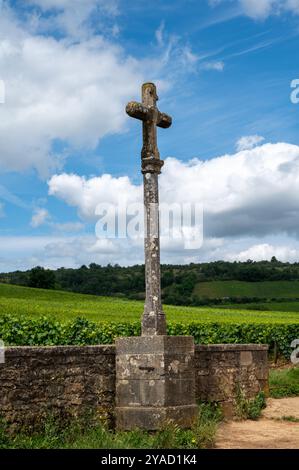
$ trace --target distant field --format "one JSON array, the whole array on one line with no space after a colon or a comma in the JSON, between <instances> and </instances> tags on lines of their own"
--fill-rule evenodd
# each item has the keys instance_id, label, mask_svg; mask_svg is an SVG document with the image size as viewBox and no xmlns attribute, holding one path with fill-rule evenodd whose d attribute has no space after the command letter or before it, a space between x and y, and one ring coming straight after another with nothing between
<instances>
[{"instance_id":1,"label":"distant field","mask_svg":"<svg viewBox=\"0 0 299 470\"><path fill-rule=\"evenodd\" d=\"M201 297L212 298L235 297L257 297L273 299L274 298L299 298L299 281L272 281L256 282L234 281L212 281L210 282L201 282L196 285L194 292Z\"/></svg>"},{"instance_id":2,"label":"distant field","mask_svg":"<svg viewBox=\"0 0 299 470\"><path fill-rule=\"evenodd\" d=\"M29 288L4 284L0 284L0 315L6 314L10 315L34 318L44 315L64 322L80 316L98 322L106 321L125 322L139 319L143 310L143 302L126 300L108 297L102 297L64 292ZM206 322L237 323L247 322L254 323L299 323L299 316L296 312L258 311L235 308L222 309L222 308L170 306L166 305L164 309L169 321L182 321L187 323L194 321Z\"/></svg>"},{"instance_id":3,"label":"distant field","mask_svg":"<svg viewBox=\"0 0 299 470\"><path fill-rule=\"evenodd\" d=\"M295 301L279 302L271 301L269 302L259 302L247 303L229 304L219 305L218 308L231 309L253 310L270 311L293 312L297 312L299 317L299 301Z\"/></svg>"}]
</instances>

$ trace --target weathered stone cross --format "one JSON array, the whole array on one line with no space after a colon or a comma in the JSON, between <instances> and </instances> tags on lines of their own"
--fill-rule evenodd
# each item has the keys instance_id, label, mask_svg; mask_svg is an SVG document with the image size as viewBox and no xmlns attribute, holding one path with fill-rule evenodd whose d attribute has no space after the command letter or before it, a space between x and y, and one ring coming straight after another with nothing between
<instances>
[{"instance_id":1,"label":"weathered stone cross","mask_svg":"<svg viewBox=\"0 0 299 470\"><path fill-rule=\"evenodd\" d=\"M156 105L158 98L156 91L156 86L152 83L146 83L142 85L142 103L134 102L127 103L126 111L128 115L143 121L143 145L141 153L144 188L145 224L145 233L144 237L145 249L145 267L146 295L145 306L142 321L142 336L166 335L166 322L165 315L162 309L161 294L160 253L159 224L159 203L158 176L164 163L160 158L157 143L157 131L156 126L164 128L170 127L172 123L172 118L166 114L160 112Z\"/></svg>"}]
</instances>

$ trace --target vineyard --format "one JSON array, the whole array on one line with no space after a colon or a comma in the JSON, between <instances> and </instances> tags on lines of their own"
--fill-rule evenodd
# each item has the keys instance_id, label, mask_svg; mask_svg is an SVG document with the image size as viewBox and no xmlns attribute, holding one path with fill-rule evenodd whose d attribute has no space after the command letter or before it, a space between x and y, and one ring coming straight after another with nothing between
<instances>
[{"instance_id":1,"label":"vineyard","mask_svg":"<svg viewBox=\"0 0 299 470\"><path fill-rule=\"evenodd\" d=\"M194 290L195 293L207 298L239 297L243 298L250 297L275 299L282 298L299 299L299 281L270 281L250 282L231 280L221 281L215 280L217 281L201 282L197 284Z\"/></svg>"},{"instance_id":2,"label":"vineyard","mask_svg":"<svg viewBox=\"0 0 299 470\"><path fill-rule=\"evenodd\" d=\"M102 344L112 343L117 336L136 335L140 334L140 318L143 308L143 303L139 301L132 301L115 298L109 298L55 291L28 288L9 285L0 285L0 338L8 345L27 345ZM166 305L164 309L168 320L168 333L172 335L193 335L196 343L268 343L272 349L275 343L280 354L288 357L291 351L290 346L292 340L299 337L299 312L259 311L249 310L172 306Z\"/></svg>"}]
</instances>

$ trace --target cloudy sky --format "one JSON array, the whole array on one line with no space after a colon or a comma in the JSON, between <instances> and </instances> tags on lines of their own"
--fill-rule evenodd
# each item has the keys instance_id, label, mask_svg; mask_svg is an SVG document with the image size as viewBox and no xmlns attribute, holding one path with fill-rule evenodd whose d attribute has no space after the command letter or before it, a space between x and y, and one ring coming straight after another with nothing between
<instances>
[{"instance_id":1,"label":"cloudy sky","mask_svg":"<svg viewBox=\"0 0 299 470\"><path fill-rule=\"evenodd\" d=\"M0 271L29 268L38 264L49 267L78 266L92 262L130 264L143 262L142 241L125 239L115 240L98 239L95 235L96 207L98 203L140 202L142 194L140 167L141 124L125 116L124 108L127 101L139 98L142 81L154 81L158 87L160 109L173 116L173 127L159 130L159 149L165 164L160 180L161 202L202 202L204 210L204 242L200 249L186 250L181 242L162 242L162 262L182 263L221 259L231 260L268 259L274 255L281 260L299 261L299 0L157 0L153 2L141 0L0 0Z\"/></svg>"}]
</instances>

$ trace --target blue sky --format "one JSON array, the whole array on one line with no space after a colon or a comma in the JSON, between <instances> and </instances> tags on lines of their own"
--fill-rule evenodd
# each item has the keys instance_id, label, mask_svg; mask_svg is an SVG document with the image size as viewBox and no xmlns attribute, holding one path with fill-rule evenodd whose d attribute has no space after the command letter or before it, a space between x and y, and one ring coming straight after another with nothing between
<instances>
[{"instance_id":1,"label":"blue sky","mask_svg":"<svg viewBox=\"0 0 299 470\"><path fill-rule=\"evenodd\" d=\"M139 98L142 81L156 81L158 89L160 109L173 117L172 128L158 131L160 155L166 162L161 182L161 195L168 202L181 200L181 194L186 194L186 199L204 201L205 241L202 249L189 252L180 246L166 247L161 261L184 262L217 259L264 259L275 255L285 260L296 261L299 256L297 217L299 210L297 195L299 148L298 126L299 106L291 102L291 82L299 77L299 0L207 0L149 1L59 0L34 0L26 1L1 1L0 34L0 78L4 81L6 90L5 103L0 105L0 247L0 270L25 269L38 264L51 267L74 266L92 262L130 264L142 261L142 246L132 247L130 241L118 243L96 240L94 233L96 220L94 213L96 204L103 201L114 202L116 195L136 201L141 193L140 157L141 125L126 116L124 109L127 101ZM110 175L111 183L107 187L102 175Z\"/></svg>"}]
</instances>

